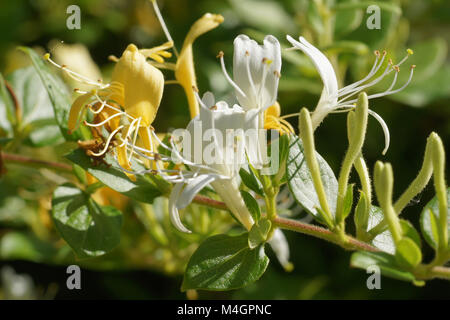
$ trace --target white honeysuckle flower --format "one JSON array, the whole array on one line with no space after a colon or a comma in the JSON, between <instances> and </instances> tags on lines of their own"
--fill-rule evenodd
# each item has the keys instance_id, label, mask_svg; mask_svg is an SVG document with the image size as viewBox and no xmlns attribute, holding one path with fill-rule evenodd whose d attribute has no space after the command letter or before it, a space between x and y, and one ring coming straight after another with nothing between
<instances>
[{"instance_id":1,"label":"white honeysuckle flower","mask_svg":"<svg viewBox=\"0 0 450 320\"><path fill-rule=\"evenodd\" d=\"M183 136L183 145L190 145L190 150L183 149L183 157L178 152L178 159L189 166L195 172L194 176L189 177L180 173L184 179L177 183L173 189L169 201L169 209L171 220L177 229L184 232L190 232L182 223L179 216L179 210L184 208L191 203L196 194L209 184L218 194L238 221L242 223L246 229L250 230L254 222L244 202L239 190L240 181L239 170L245 158L245 139L243 135L244 129L255 125L253 119L248 120L248 116L240 106L236 105L230 108L226 102L221 101L216 103L213 94L208 92L204 94L203 99L198 98L201 107L199 115L192 119L187 128L188 137ZM210 141L204 141L202 136L199 140L196 131L199 127L204 132L211 132ZM223 141L230 130L238 139L233 139L231 144ZM205 152L208 148L213 150L214 156L210 159L205 158ZM177 149L172 142L172 150ZM189 142L184 141L189 138Z\"/></svg>"},{"instance_id":2,"label":"white honeysuckle flower","mask_svg":"<svg viewBox=\"0 0 450 320\"><path fill-rule=\"evenodd\" d=\"M235 90L237 99L239 103L251 119L256 118L258 129L264 129L264 111L268 108L276 103L281 67L281 54L280 45L277 39L273 36L269 35L264 38L263 45L259 44L245 35L238 35L234 41L233 74L234 79L231 79L226 70L223 51L219 53L220 60L223 72L226 78ZM260 130L257 139L257 143L253 146L255 150L249 157L250 161L254 167L260 169L263 164L267 163L265 146L265 136Z\"/></svg>"},{"instance_id":3,"label":"white honeysuckle flower","mask_svg":"<svg viewBox=\"0 0 450 320\"><path fill-rule=\"evenodd\" d=\"M293 267L292 263L289 261L290 253L289 246L286 238L282 230L277 228L274 232L272 238L268 242L273 250L278 260L283 267L287 272L292 271Z\"/></svg>"},{"instance_id":4,"label":"white honeysuckle flower","mask_svg":"<svg viewBox=\"0 0 450 320\"><path fill-rule=\"evenodd\" d=\"M254 109L264 109L264 110L275 103L277 96L281 67L281 54L280 45L277 39L273 36L269 35L264 38L263 45L259 44L245 35L239 35L234 39L233 73L234 81L241 90L236 90L236 95L239 102L242 107L247 110Z\"/></svg>"},{"instance_id":5,"label":"white honeysuckle flower","mask_svg":"<svg viewBox=\"0 0 450 320\"><path fill-rule=\"evenodd\" d=\"M303 37L299 37L299 42L287 34L287 40L292 44L294 48L302 50L311 60L318 71L324 85L320 99L311 117L313 128L317 128L328 114L332 112L337 112L350 110L356 106L354 104L357 100L357 94L368 88L373 86L381 81L392 72L395 72L393 81L388 89L380 93L369 95L369 99L377 98L397 93L405 88L410 82L413 75L414 65L411 66L409 78L405 84L399 88L394 90L401 64L405 62L409 55L413 54L413 50L407 49L407 55L400 62L394 65L389 59L387 66L379 76L378 72L383 65L386 55L386 50L381 53L375 50L376 59L372 68L366 77L350 85L339 88L336 74L331 63L323 53L311 44ZM389 146L390 140L389 131L387 126L383 119L378 114L371 110L368 112L379 122L383 129L385 136L385 147L382 154L385 154Z\"/></svg>"}]
</instances>

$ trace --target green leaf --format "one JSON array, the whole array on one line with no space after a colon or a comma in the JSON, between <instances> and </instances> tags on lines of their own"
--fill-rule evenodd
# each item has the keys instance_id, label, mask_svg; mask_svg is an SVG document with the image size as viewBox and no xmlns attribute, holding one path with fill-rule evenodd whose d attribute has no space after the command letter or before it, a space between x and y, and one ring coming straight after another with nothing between
<instances>
[{"instance_id":1,"label":"green leaf","mask_svg":"<svg viewBox=\"0 0 450 320\"><path fill-rule=\"evenodd\" d=\"M379 249L392 255L394 255L396 251L396 247L390 231L386 230L379 234L372 240L372 244ZM402 229L403 235L413 240L418 247L421 248L421 241L419 233L415 229L412 224L405 220L400 219L400 225ZM369 214L367 231L369 231L383 220L384 217L381 208L372 205Z\"/></svg>"},{"instance_id":2,"label":"green leaf","mask_svg":"<svg viewBox=\"0 0 450 320\"><path fill-rule=\"evenodd\" d=\"M389 11L398 15L402 13L401 9L397 4L386 1L357 1L351 2L353 1L348 1L346 2L341 2L335 5L333 8L336 11L347 10L358 9L362 9L366 10L370 5L375 5L386 11Z\"/></svg>"},{"instance_id":3,"label":"green leaf","mask_svg":"<svg viewBox=\"0 0 450 320\"><path fill-rule=\"evenodd\" d=\"M39 263L42 262L51 262L55 257L58 250L47 242L41 240L31 233L13 232L8 232L0 238L0 259L5 260L26 260Z\"/></svg>"},{"instance_id":4,"label":"green leaf","mask_svg":"<svg viewBox=\"0 0 450 320\"><path fill-rule=\"evenodd\" d=\"M306 160L303 155L303 146L300 139L296 136L292 136L290 143L289 153L287 165L287 175L288 183L291 193L300 205L317 219L323 223L323 219L317 209L320 208L320 204L311 175L306 163ZM338 182L332 170L325 160L317 153L316 154L317 160L319 167L324 188L332 214L334 215L336 208L336 202L338 190Z\"/></svg>"},{"instance_id":5,"label":"green leaf","mask_svg":"<svg viewBox=\"0 0 450 320\"><path fill-rule=\"evenodd\" d=\"M386 253L382 252L356 252L352 254L350 263L351 267L361 268L362 269L367 270L368 267L375 265L379 267L382 275L396 279L410 282L414 282L415 278L413 274L407 271L402 270L397 264L395 257Z\"/></svg>"},{"instance_id":6,"label":"green leaf","mask_svg":"<svg viewBox=\"0 0 450 320\"><path fill-rule=\"evenodd\" d=\"M264 251L263 244L251 250L248 245L248 232L238 236L218 235L209 238L202 242L199 247L194 253L188 263L185 273L181 290L195 289L216 290L214 291L237 289L245 286L259 279L265 271L268 265L269 260Z\"/></svg>"},{"instance_id":7,"label":"green leaf","mask_svg":"<svg viewBox=\"0 0 450 320\"><path fill-rule=\"evenodd\" d=\"M18 128L27 139L24 141L32 146L39 147L50 145L54 145L63 141L63 137L55 121L54 113L46 89L43 85L36 70L31 66L16 70L8 75L7 79L14 92L20 111L20 121L18 124ZM15 121L19 121L17 118Z\"/></svg>"},{"instance_id":8,"label":"green leaf","mask_svg":"<svg viewBox=\"0 0 450 320\"><path fill-rule=\"evenodd\" d=\"M350 8L346 9L345 8L337 10L335 17L334 30L336 37L340 37L354 30L359 27L363 19L364 14L362 10L357 8ZM346 3L357 3L357 0L351 0Z\"/></svg>"},{"instance_id":9,"label":"green leaf","mask_svg":"<svg viewBox=\"0 0 450 320\"><path fill-rule=\"evenodd\" d=\"M105 157L105 160L109 166L104 165L94 166L90 159L82 149L77 149L65 157L87 171L104 184L112 189L125 195L135 200L148 203L153 203L153 199L163 194L155 182L144 176L140 175L136 175L136 182L132 181L123 173L115 159L109 154ZM132 167L138 171L143 170L144 169L132 160Z\"/></svg>"},{"instance_id":10,"label":"green leaf","mask_svg":"<svg viewBox=\"0 0 450 320\"><path fill-rule=\"evenodd\" d=\"M54 111L56 123L58 124L62 134L66 140L72 140L76 141L81 138L81 132L78 130L71 135L68 134L68 128L67 126L69 113L71 105L70 99L71 95L62 80L51 72L49 68L46 64L43 58L30 48L26 47L20 47L20 49L28 55L42 82L46 89Z\"/></svg>"},{"instance_id":11,"label":"green leaf","mask_svg":"<svg viewBox=\"0 0 450 320\"><path fill-rule=\"evenodd\" d=\"M259 221L261 216L260 208L258 203L257 202L253 197L251 194L244 190L241 190L241 194L243 198L247 208L248 208L250 213L255 221Z\"/></svg>"},{"instance_id":12,"label":"green leaf","mask_svg":"<svg viewBox=\"0 0 450 320\"><path fill-rule=\"evenodd\" d=\"M254 224L249 232L248 239L248 244L251 250L255 248L261 244L265 243L272 225L271 221L267 219L263 219Z\"/></svg>"},{"instance_id":13,"label":"green leaf","mask_svg":"<svg viewBox=\"0 0 450 320\"><path fill-rule=\"evenodd\" d=\"M241 168L239 172L239 174L241 178L243 183L251 190L263 197L264 196L264 192L262 188L262 186L258 179L256 177L252 170L248 171L243 168Z\"/></svg>"},{"instance_id":14,"label":"green leaf","mask_svg":"<svg viewBox=\"0 0 450 320\"><path fill-rule=\"evenodd\" d=\"M281 3L277 1L238 0L237 0L229 0L230 3L234 10L233 11L244 23L255 27L260 30L269 31L273 33L276 32L288 33L294 31L296 27L294 22L290 15L285 11Z\"/></svg>"},{"instance_id":15,"label":"green leaf","mask_svg":"<svg viewBox=\"0 0 450 320\"><path fill-rule=\"evenodd\" d=\"M10 95L6 87L4 78L0 72L0 128L7 133L12 134L13 129L12 124L16 122L15 115L14 105Z\"/></svg>"},{"instance_id":16,"label":"green leaf","mask_svg":"<svg viewBox=\"0 0 450 320\"><path fill-rule=\"evenodd\" d=\"M439 231L440 226L439 213L439 202L436 196L428 202L423 209L421 215L420 220L421 230L424 237L426 241L432 248L437 249L439 241ZM448 207L447 213L447 227L450 235L450 224L448 221L450 221L450 207ZM447 190L447 202L450 203L450 187ZM449 244L450 246L450 239Z\"/></svg>"},{"instance_id":17,"label":"green leaf","mask_svg":"<svg viewBox=\"0 0 450 320\"><path fill-rule=\"evenodd\" d=\"M405 83L409 77L409 65L416 65L411 83L403 90L397 94L390 96L393 100L408 104L417 107L422 107L436 99L450 96L450 78L449 74L450 66L449 64L444 65L447 55L447 42L441 38L433 38L413 45L414 53L407 61L407 65L399 74L398 79L398 83ZM385 80L376 88L381 89L389 85ZM405 54L402 52L399 59Z\"/></svg>"},{"instance_id":18,"label":"green leaf","mask_svg":"<svg viewBox=\"0 0 450 320\"><path fill-rule=\"evenodd\" d=\"M402 219L400 219L400 223L402 230L404 236L410 238L416 244L418 248L421 248L421 238L419 233L409 221Z\"/></svg>"},{"instance_id":19,"label":"green leaf","mask_svg":"<svg viewBox=\"0 0 450 320\"><path fill-rule=\"evenodd\" d=\"M79 258L84 258L100 256L114 249L120 243L120 231L122 224L122 213L113 207L107 206L100 206L95 202L85 193L70 183L59 186L54 192L52 202L52 217L56 228L64 239L76 253Z\"/></svg>"},{"instance_id":20,"label":"green leaf","mask_svg":"<svg viewBox=\"0 0 450 320\"><path fill-rule=\"evenodd\" d=\"M397 242L396 248L396 252L395 257L399 265L405 268L413 268L417 266L421 262L422 258L422 254L420 249L415 242L411 239L407 237L403 237L400 241Z\"/></svg>"},{"instance_id":21,"label":"green leaf","mask_svg":"<svg viewBox=\"0 0 450 320\"><path fill-rule=\"evenodd\" d=\"M353 204L353 194L354 184L353 184L348 185L348 186L346 194L344 198L343 207L343 219L344 219L350 214Z\"/></svg>"}]
</instances>

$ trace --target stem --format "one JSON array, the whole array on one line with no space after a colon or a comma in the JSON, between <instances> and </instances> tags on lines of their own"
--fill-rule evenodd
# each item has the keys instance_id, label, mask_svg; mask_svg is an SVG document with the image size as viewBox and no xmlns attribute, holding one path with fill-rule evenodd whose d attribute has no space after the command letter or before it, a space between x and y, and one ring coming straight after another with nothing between
<instances>
[{"instance_id":1,"label":"stem","mask_svg":"<svg viewBox=\"0 0 450 320\"><path fill-rule=\"evenodd\" d=\"M347 236L347 242L344 247L338 235L327 229L318 226L305 223L293 220L280 217L278 217L273 220L273 222L276 226L283 229L294 231L305 234L309 235L340 245L346 249L353 250L361 250L375 252L380 251L380 250L367 243L358 240L352 237Z\"/></svg>"},{"instance_id":2,"label":"stem","mask_svg":"<svg viewBox=\"0 0 450 320\"><path fill-rule=\"evenodd\" d=\"M221 201L215 200L204 196L198 195L196 195L193 200L192 202L202 205L208 206L216 209L228 211L229 210L225 203Z\"/></svg>"},{"instance_id":3,"label":"stem","mask_svg":"<svg viewBox=\"0 0 450 320\"><path fill-rule=\"evenodd\" d=\"M3 153L2 156L3 160L6 162L14 163L19 164L28 164L34 166L41 167L45 167L54 169L68 172L72 172L72 166L67 164L47 161L43 160L35 159L25 156L14 154L7 153Z\"/></svg>"}]
</instances>

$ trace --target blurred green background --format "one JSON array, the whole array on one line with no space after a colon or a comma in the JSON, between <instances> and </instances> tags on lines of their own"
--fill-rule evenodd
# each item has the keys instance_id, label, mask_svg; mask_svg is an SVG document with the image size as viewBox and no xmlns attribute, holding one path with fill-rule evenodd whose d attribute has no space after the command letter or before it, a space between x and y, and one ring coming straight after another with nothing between
<instances>
[{"instance_id":1,"label":"blurred green background","mask_svg":"<svg viewBox=\"0 0 450 320\"><path fill-rule=\"evenodd\" d=\"M328 53L338 53L340 67L346 72L341 81L348 84L357 80L366 74L374 61L373 50L388 50L394 60L399 61L408 47L415 51L399 79L406 80L410 64L417 64L416 73L410 86L398 95L371 101L371 108L384 118L391 131L391 146L386 156L381 156L383 133L377 122L371 119L364 153L370 169L378 159L393 163L396 197L404 190L420 168L427 136L434 130L441 136L448 152L450 139L450 62L447 52L450 42L450 2L443 0L382 1L381 30L368 30L365 23L369 15L360 7L348 8L361 1L323 1L331 7L336 6L333 44L322 48ZM0 182L0 267L4 295L9 282L4 279L15 279L34 293L27 297L50 298L139 298L162 299L187 297L178 290L182 278L160 265L153 268L127 261L102 265L100 272L94 262L82 270L82 291L68 291L65 286L65 267L47 261L42 254L41 242L30 242L28 237L42 237L30 221L45 208L38 195L39 191L50 189L55 183L41 178L37 170L11 167ZM130 42L142 47L151 47L166 41L149 2L145 0L19 0L0 2L0 70L4 76L28 64L27 58L14 48L21 45L30 46L43 53L52 50L63 40L65 44L80 43L87 47L94 61L106 76L110 73L113 64L107 60L109 55L119 56ZM221 73L216 55L221 49L230 71L232 66L233 38L243 32L260 41L265 34L274 34L286 48L285 34L294 36L305 35L313 39L324 32L313 1L301 0L264 1L252 0L158 0L160 8L178 49L193 22L206 12L219 13L225 17L225 23L195 41L194 50L200 92L211 90L220 98L229 99L231 91ZM286 232L295 269L290 273L285 273L270 251L272 263L260 281L241 290L222 293L199 292L199 298L288 299L389 299L450 298L450 283L434 280L421 287L382 277L382 290L368 290L366 286L367 274L363 271L349 268L349 253L331 244L303 235ZM320 80L308 60L299 52L284 56L279 96L283 114L296 112L303 106L314 108L322 88ZM328 117L318 130L316 137L318 150L337 173L346 146L345 115L337 114ZM154 126L160 132L187 125L189 118L187 103L181 87L171 84L166 89ZM429 186L415 201L420 205L405 209L404 216L417 225L420 208L433 197L433 187ZM81 9L81 30L68 30L66 7L76 3ZM145 234L145 229L132 212L127 212L124 230ZM45 158L61 158L62 151L49 153L47 148L29 150L25 147L22 151ZM124 236L120 239L122 250L139 245L140 238ZM6 252L6 237L17 244L19 253ZM387 80L373 90L378 93L390 85ZM31 278L14 275L7 265L13 267L17 273L28 274ZM20 204L10 202L18 195ZM167 79L173 79L173 74L167 73ZM425 259L432 258L431 250ZM296 127L296 118L290 122ZM130 259L124 254L121 259ZM401 14L394 8L401 8Z\"/></svg>"}]
</instances>

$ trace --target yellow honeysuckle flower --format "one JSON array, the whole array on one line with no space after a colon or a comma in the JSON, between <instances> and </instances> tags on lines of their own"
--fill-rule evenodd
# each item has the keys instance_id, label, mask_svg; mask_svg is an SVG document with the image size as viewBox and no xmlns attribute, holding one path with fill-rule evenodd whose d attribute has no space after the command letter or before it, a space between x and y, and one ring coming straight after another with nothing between
<instances>
[{"instance_id":1,"label":"yellow honeysuckle flower","mask_svg":"<svg viewBox=\"0 0 450 320\"><path fill-rule=\"evenodd\" d=\"M217 27L225 19L220 15L207 13L194 23L186 37L180 54L176 64L175 75L176 78L185 91L189 104L191 119L198 115L199 111L199 106L193 90L193 86L197 87L197 84L194 65L192 45L196 38L209 31Z\"/></svg>"},{"instance_id":2,"label":"yellow honeysuckle flower","mask_svg":"<svg viewBox=\"0 0 450 320\"><path fill-rule=\"evenodd\" d=\"M49 53L43 57L54 65L60 68L77 81L94 86L93 90L87 92L77 91L83 94L77 98L72 105L69 115L68 124L69 131L73 131L77 126L80 113L88 106L94 115L94 123L84 121L85 125L94 128L104 127L109 134L101 151L92 153L93 156L101 156L108 151L110 144L114 141L114 146L119 164L126 172L131 170L130 160L135 151L137 139L145 150L151 150L146 154L154 157L153 150L152 135L155 135L151 126L161 101L164 87L164 78L162 72L146 60L150 58L159 63L164 63L164 59L172 55L165 50L172 47L172 43L169 42L155 48L139 50L134 44L130 44L123 53L120 59L116 59L116 64L113 71L111 82L105 85L100 82L93 81L58 64L51 60ZM150 160L148 156L144 161L145 165L151 166ZM130 179L135 179L133 174L127 173Z\"/></svg>"},{"instance_id":3,"label":"yellow honeysuckle flower","mask_svg":"<svg viewBox=\"0 0 450 320\"><path fill-rule=\"evenodd\" d=\"M283 134L296 133L290 123L280 117L281 111L279 103L276 101L274 104L265 110L264 115L264 129L268 130L273 129L279 131L281 135Z\"/></svg>"},{"instance_id":4,"label":"yellow honeysuckle flower","mask_svg":"<svg viewBox=\"0 0 450 320\"><path fill-rule=\"evenodd\" d=\"M173 48L177 58L175 66L166 66L175 71L175 76L176 80L183 88L187 97L190 111L191 118L193 118L199 114L199 105L192 88L198 88L195 72L192 47L193 43L198 37L220 25L224 20L223 16L219 14L206 13L192 25L184 41L180 54ZM173 42L173 41L155 0L150 0L166 36L169 42Z\"/></svg>"}]
</instances>

